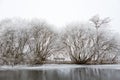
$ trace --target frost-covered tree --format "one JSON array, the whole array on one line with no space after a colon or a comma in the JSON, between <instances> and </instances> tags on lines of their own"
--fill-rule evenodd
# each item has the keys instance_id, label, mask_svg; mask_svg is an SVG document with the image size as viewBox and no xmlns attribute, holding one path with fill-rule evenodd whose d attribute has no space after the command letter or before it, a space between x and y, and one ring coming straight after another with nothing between
<instances>
[{"instance_id":1,"label":"frost-covered tree","mask_svg":"<svg viewBox=\"0 0 120 80\"><path fill-rule=\"evenodd\" d=\"M68 25L68 26L65 31L65 32L62 37L62 41L66 49L70 56L72 62L73 61L75 63L83 63L81 64L90 63L105 63L105 61L109 61L110 63L114 62L118 54L119 50L119 46L116 39L113 36L112 38L109 34L105 34L108 32L105 30L103 30L99 28L105 27L108 23L109 22L108 18L102 19L101 20L98 16L94 16L91 20L92 23L88 24Z\"/></svg>"},{"instance_id":2,"label":"frost-covered tree","mask_svg":"<svg viewBox=\"0 0 120 80\"><path fill-rule=\"evenodd\" d=\"M96 63L105 63L105 61L109 61L111 63L116 62L117 57L119 53L120 48L117 38L113 36L110 35L113 35L107 32L109 31L105 30L105 28L108 24L110 21L110 19L108 17L103 19L102 20L99 16L95 16L91 18L90 21L91 21L93 25L92 25L95 29L95 35L93 39L94 43L94 55L95 53L94 57L93 61L94 59Z\"/></svg>"},{"instance_id":3,"label":"frost-covered tree","mask_svg":"<svg viewBox=\"0 0 120 80\"><path fill-rule=\"evenodd\" d=\"M52 54L54 50L55 40L55 33L51 30L49 25L43 22L36 22L38 23L31 22L30 25L31 25L30 32L29 47L31 55L32 53L31 62L34 64L38 64L42 63L42 62L47 60L48 57Z\"/></svg>"},{"instance_id":4,"label":"frost-covered tree","mask_svg":"<svg viewBox=\"0 0 120 80\"><path fill-rule=\"evenodd\" d=\"M1 22L0 27L2 28L0 35L0 60L2 64L10 65L21 64L25 62L24 60L26 45L29 38L29 34L28 36L27 31L24 27L24 29L16 26L24 26L20 24L25 22L24 21L20 23L20 22L16 20L14 22L14 19L7 19L2 21ZM25 23L24 25L26 25Z\"/></svg>"},{"instance_id":5,"label":"frost-covered tree","mask_svg":"<svg viewBox=\"0 0 120 80\"><path fill-rule=\"evenodd\" d=\"M17 30L11 29L7 29L3 32L5 33L2 33L1 40L1 49L0 47L1 54L1 58L3 62L3 64L9 64L10 65L19 64L23 63L25 54L24 52L25 48L26 45L28 40L28 36L26 32L22 30L19 29L19 31Z\"/></svg>"},{"instance_id":6,"label":"frost-covered tree","mask_svg":"<svg viewBox=\"0 0 120 80\"><path fill-rule=\"evenodd\" d=\"M75 63L85 63L89 61L91 59L90 56L92 56L92 50L93 44L91 43L93 43L91 38L91 34L89 34L89 29L87 30L86 28L82 28L85 26L83 25L72 25L74 26L70 26L69 29L67 26L67 29L65 33L63 34L62 41L64 45L65 43L65 47L67 51L69 54L71 61L73 61Z\"/></svg>"},{"instance_id":7,"label":"frost-covered tree","mask_svg":"<svg viewBox=\"0 0 120 80\"><path fill-rule=\"evenodd\" d=\"M55 51L56 35L56 34L47 23L38 21L38 20L33 21L29 22L25 22L24 20L17 20L17 21L13 19L11 19L6 20L2 20L0 26L2 27L6 27L1 30L0 39L0 59L3 64L9 64L11 65L24 63L35 64L39 64L44 61L46 61L49 56Z\"/></svg>"}]
</instances>

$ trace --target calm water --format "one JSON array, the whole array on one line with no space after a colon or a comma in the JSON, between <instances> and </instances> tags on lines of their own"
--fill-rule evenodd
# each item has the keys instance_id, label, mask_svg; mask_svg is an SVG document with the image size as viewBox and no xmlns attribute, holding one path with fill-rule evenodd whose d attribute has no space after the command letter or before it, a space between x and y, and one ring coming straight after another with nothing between
<instances>
[{"instance_id":1,"label":"calm water","mask_svg":"<svg viewBox=\"0 0 120 80\"><path fill-rule=\"evenodd\" d=\"M104 69L100 69L84 68L76 68L74 69L59 69L43 70L8 70L0 71L0 80L120 80L120 70Z\"/></svg>"}]
</instances>

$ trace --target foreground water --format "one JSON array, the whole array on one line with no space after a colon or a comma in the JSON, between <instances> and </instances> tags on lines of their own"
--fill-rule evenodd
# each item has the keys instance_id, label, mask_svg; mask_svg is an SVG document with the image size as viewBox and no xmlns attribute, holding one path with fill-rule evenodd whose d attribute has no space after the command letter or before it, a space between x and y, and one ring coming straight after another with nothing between
<instances>
[{"instance_id":1,"label":"foreground water","mask_svg":"<svg viewBox=\"0 0 120 80\"><path fill-rule=\"evenodd\" d=\"M109 69L105 68L106 69L102 68L101 69L99 68L83 67L76 67L74 68L57 68L53 69L55 68L51 69L38 69L40 70L36 69L37 70L33 69L14 69L16 70L12 69L11 71L11 69L5 70L0 70L0 80L120 80L120 69L111 69L107 68Z\"/></svg>"}]
</instances>

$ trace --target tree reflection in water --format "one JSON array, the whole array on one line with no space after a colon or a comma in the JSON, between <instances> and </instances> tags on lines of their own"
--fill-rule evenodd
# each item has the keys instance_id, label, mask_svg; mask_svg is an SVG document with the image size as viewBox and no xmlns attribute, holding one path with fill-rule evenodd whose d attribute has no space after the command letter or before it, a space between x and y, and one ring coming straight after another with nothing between
<instances>
[{"instance_id":1,"label":"tree reflection in water","mask_svg":"<svg viewBox=\"0 0 120 80\"><path fill-rule=\"evenodd\" d=\"M4 70L0 71L0 80L120 80L120 75L119 77L120 71L120 70L104 69L100 69L84 68L77 68L73 69L59 69L43 70L6 70L6 71Z\"/></svg>"}]
</instances>

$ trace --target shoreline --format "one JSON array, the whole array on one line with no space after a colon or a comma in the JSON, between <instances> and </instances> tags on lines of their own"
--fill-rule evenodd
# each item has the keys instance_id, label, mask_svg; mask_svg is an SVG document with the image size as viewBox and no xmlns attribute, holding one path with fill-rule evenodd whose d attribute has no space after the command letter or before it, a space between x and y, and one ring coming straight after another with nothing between
<instances>
[{"instance_id":1,"label":"shoreline","mask_svg":"<svg viewBox=\"0 0 120 80\"><path fill-rule=\"evenodd\" d=\"M31 65L33 66L27 65L20 65L10 66L6 65L0 66L0 70L43 70L56 69L68 69L81 68L88 68L101 69L119 69L120 71L120 64L110 64L96 65L84 65L70 64L45 64L41 65Z\"/></svg>"}]
</instances>

